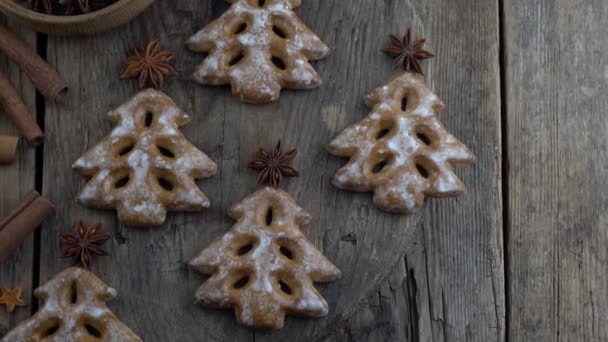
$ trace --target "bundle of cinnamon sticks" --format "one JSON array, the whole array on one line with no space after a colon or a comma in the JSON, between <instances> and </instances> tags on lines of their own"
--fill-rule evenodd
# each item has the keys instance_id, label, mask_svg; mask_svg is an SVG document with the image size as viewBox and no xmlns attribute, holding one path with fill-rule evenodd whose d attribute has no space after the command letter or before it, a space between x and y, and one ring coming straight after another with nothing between
<instances>
[{"instance_id":1,"label":"bundle of cinnamon sticks","mask_svg":"<svg viewBox=\"0 0 608 342\"><path fill-rule=\"evenodd\" d=\"M37 54L24 40L0 23L0 51L19 66L22 71L29 77L36 88L48 101L54 101L67 90L67 84L56 71ZM36 122L35 116L30 112L17 91L6 76L0 70L0 104L11 120L17 127L28 143L34 146L40 144L44 138L44 134ZM0 137L0 164L12 162L15 156L17 143L15 137Z\"/></svg>"},{"instance_id":2,"label":"bundle of cinnamon sticks","mask_svg":"<svg viewBox=\"0 0 608 342\"><path fill-rule=\"evenodd\" d=\"M48 101L55 101L61 94L67 90L67 84L52 67L48 64L22 39L0 23L0 51L19 66L22 71L29 77L36 88ZM47 218L54 213L55 209L51 203L36 192L32 191L24 196L15 208L6 217L0 217L0 264L6 261L23 243L32 232ZM40 144L44 138L44 134L38 125L35 116L30 112L17 91L6 76L0 70L0 103L4 111L19 130L29 144L34 146ZM0 136L0 164L12 163L15 159L19 137L9 136Z\"/></svg>"}]
</instances>

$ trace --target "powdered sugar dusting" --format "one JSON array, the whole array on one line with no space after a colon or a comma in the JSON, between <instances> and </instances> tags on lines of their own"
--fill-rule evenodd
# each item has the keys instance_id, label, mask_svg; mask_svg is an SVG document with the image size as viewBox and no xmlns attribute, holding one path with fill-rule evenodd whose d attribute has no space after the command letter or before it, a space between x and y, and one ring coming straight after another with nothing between
<instances>
[{"instance_id":1,"label":"powdered sugar dusting","mask_svg":"<svg viewBox=\"0 0 608 342\"><path fill-rule=\"evenodd\" d=\"M308 61L324 58L329 52L328 47L302 23L293 11L292 3L286 0L268 0L266 4L260 7L257 1L245 0L238 0L219 18L209 24L190 38L187 43L188 47L194 51L209 53L208 57L197 67L193 77L199 83L215 85L232 84L233 93L245 101L258 103L274 101L279 98L281 88L308 89L321 85L321 79ZM240 54L243 58L233 65L231 61ZM284 66L276 65L276 59L280 59Z\"/></svg>"},{"instance_id":2,"label":"powdered sugar dusting","mask_svg":"<svg viewBox=\"0 0 608 342\"><path fill-rule=\"evenodd\" d=\"M100 332L102 341L117 341L130 342L141 341L141 339L119 320L106 306L106 302L116 297L117 292L105 284L92 273L78 268L68 268L33 293L41 302L41 307L35 315L22 323L4 337L2 342L15 341L39 341L41 332L39 327L46 325L50 326L57 325L57 329L52 336L53 341L77 342L91 339L91 335L86 331L85 324ZM75 303L71 302L72 298L76 299Z\"/></svg>"},{"instance_id":3,"label":"powdered sugar dusting","mask_svg":"<svg viewBox=\"0 0 608 342\"><path fill-rule=\"evenodd\" d=\"M326 259L304 236L299 230L296 222L306 222L310 219L309 215L300 208L288 194L278 189L267 188L258 191L233 207L230 212L232 217L238 220L237 224L221 238L217 240L190 263L192 267L202 273L213 274L211 278L198 289L196 296L198 301L206 305L217 307L236 307L238 320L243 324L254 327L281 328L286 311L305 316L321 316L327 313L328 305L312 285L312 281L331 281L340 275L339 270ZM235 288L235 283L247 276L248 282L241 288ZM267 218L272 207L272 222L267 226ZM251 244L251 249L241 254L242 248ZM291 254L284 255L280 247L286 248ZM288 294L283 286L288 286Z\"/></svg>"},{"instance_id":4,"label":"powdered sugar dusting","mask_svg":"<svg viewBox=\"0 0 608 342\"><path fill-rule=\"evenodd\" d=\"M83 174L93 176L80 193L79 200L84 204L104 208L116 208L122 222L132 225L158 225L164 222L167 210L198 210L209 206L209 201L196 185L193 178L208 178L217 172L217 165L189 142L179 130L179 126L188 122L188 116L177 108L171 99L158 91L149 89L138 94L128 102L109 114L117 124L111 134L82 156L73 166Z\"/></svg>"},{"instance_id":5,"label":"powdered sugar dusting","mask_svg":"<svg viewBox=\"0 0 608 342\"><path fill-rule=\"evenodd\" d=\"M361 121L349 127L331 142L327 149L333 154L351 159L334 177L334 185L340 188L355 191L374 191L374 201L377 206L388 211L407 213L424 205L424 196L440 196L457 195L465 189L462 183L451 171L451 162L473 162L475 158L465 145L460 142L443 127L435 115L435 111L442 109L444 105L427 87L419 76L407 72L393 79L388 85L377 88L368 98L368 104L373 106L373 111Z\"/></svg>"}]
</instances>

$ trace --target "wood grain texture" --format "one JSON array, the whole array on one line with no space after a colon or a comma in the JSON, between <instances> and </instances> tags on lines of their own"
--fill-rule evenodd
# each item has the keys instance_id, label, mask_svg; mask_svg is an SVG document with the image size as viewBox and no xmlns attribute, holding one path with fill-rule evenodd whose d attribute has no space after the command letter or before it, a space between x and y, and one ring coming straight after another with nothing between
<instances>
[{"instance_id":1,"label":"wood grain texture","mask_svg":"<svg viewBox=\"0 0 608 342\"><path fill-rule=\"evenodd\" d=\"M194 291L205 279L187 268L185 263L234 223L225 214L229 206L255 190L255 174L245 168L246 161L252 158L259 144L270 146L281 137L286 147L298 147L299 155L296 164L303 174L299 179L286 182L286 188L315 218L312 224L301 229L345 274L339 282L319 287L333 309L328 317L318 320L288 319L287 328L271 336L278 340L299 331L302 339L322 333L334 321L354 310L358 301L377 285L399 258L419 218L390 215L374 210L367 195L356 195L337 191L330 186L329 177L342 161L330 157L325 151L325 145L336 132L364 112L363 103L332 95L355 86L358 99L383 79L371 77L373 70L363 68L356 76L348 72L348 67L337 57L315 64L327 81L323 91L285 92L280 102L266 106L253 106L240 103L230 95L226 88L201 87L189 81L187 77L201 57L183 49L185 38L228 7L223 2L212 2L206 7L194 0L176 3L157 2L146 15L119 31L90 38L54 38L49 41L49 59L57 64L73 88L65 105L47 114L47 130L54 133L45 150L44 189L56 203L62 203L57 216L43 232L44 247L41 253L41 281L45 281L71 262L60 260L59 235L69 230L74 221L101 222L117 236L107 246L113 256L94 263L93 270L119 291L120 296L110 307L131 327L146 340L169 340L176 335L185 341L195 341L205 337L211 340L250 340L254 331L237 328L232 312L204 309L192 304ZM212 201L212 209L196 214L172 213L164 227L151 231L126 228L116 222L115 213L83 208L75 203L75 197L84 180L69 169L73 161L110 131L111 125L104 113L120 104L135 93L135 83L118 80L125 57L135 47L159 36L165 46L178 52L176 66L182 76L170 82L166 90L184 110L192 115L193 122L184 128L185 135L219 164L221 174L200 184ZM330 3L310 2L298 13L309 13L304 19L325 40L336 46L336 21L343 20L342 11L354 11ZM340 239L349 234L357 234L360 243L354 245ZM364 34L353 22L339 32L350 33L353 28ZM356 50L365 48L362 42L345 48ZM334 123L331 130L327 128L323 116ZM389 67L383 75L386 80L391 71ZM333 69L337 76L332 78L328 73ZM367 48L366 55L378 54ZM135 314L145 309L145 314Z\"/></svg>"},{"instance_id":2,"label":"wood grain texture","mask_svg":"<svg viewBox=\"0 0 608 342\"><path fill-rule=\"evenodd\" d=\"M359 308L356 313L342 324L334 326L332 330L319 341L379 341L410 342L433 341L432 324L428 291L429 291L428 280L426 270L427 265L426 246L417 242L425 240L423 229L418 229L415 236L415 242L409 246L408 252L392 269L388 278L367 299Z\"/></svg>"},{"instance_id":3,"label":"wood grain texture","mask_svg":"<svg viewBox=\"0 0 608 342\"><path fill-rule=\"evenodd\" d=\"M51 38L47 54L73 88L65 105L47 107L46 123L49 136L44 158L44 193L58 204L58 216L44 226L40 255L40 279L42 283L71 263L60 258L59 234L68 232L75 221L101 222L116 235L107 247L114 255L96 261L92 269L121 293L110 306L121 319L147 340L197 341L201 340L440 341L504 341L506 334L511 341L604 341L608 339L607 251L608 201L605 195L608 186L607 107L608 69L605 64L608 9L600 0L568 0L544 1L502 0L504 97L500 99L498 61L499 1L353 1L347 5L330 1L305 0L297 14L333 49L330 57L314 64L326 82L323 88L307 92L285 92L280 102L266 106L245 106L230 96L227 88L200 87L189 81L187 76L201 59L181 47L186 38L228 7L221 1L158 1L143 17L115 32L88 38ZM204 278L188 270L184 264L234 223L225 215L228 207L254 190L254 174L244 167L259 144L270 147L278 138L301 151L296 163L304 176L286 183L287 189L316 219L302 230L345 273L341 281L318 287L331 304L330 316L318 320L288 319L283 331L268 333L237 328L232 312L203 309L192 304L193 294ZM163 228L149 231L126 228L117 223L114 213L83 208L74 202L83 179L70 169L71 163L112 129L105 113L135 94L134 84L117 80L126 54L156 36L178 53L177 66L180 76L165 89L194 119L183 132L221 166L221 174L200 184L212 200L213 208L200 214L171 214ZM425 65L428 81L449 108L439 115L445 126L478 154L478 164L455 170L470 187L470 193L456 200L434 200L419 214L402 218L374 210L368 195L337 191L329 185L329 177L345 162L329 156L323 147L338 131L369 113L361 100L371 89L386 82L393 73L388 60L378 52L388 32L400 32L411 22L429 38L429 48L439 56ZM34 152L21 148L18 164L0 168L0 189L11 189L0 197L0 210L5 213L34 183ZM9 264L0 266L0 286L24 285L28 303L32 285L33 244L31 239ZM504 102L507 156L507 263L503 264L499 104ZM33 89L16 68L2 60L0 66L24 94L27 104L34 109ZM29 313L25 307L9 317L0 309L0 334ZM15 132L4 118L0 117L0 133ZM508 278L506 303L503 268ZM33 43L35 35L19 29Z\"/></svg>"},{"instance_id":4,"label":"wood grain texture","mask_svg":"<svg viewBox=\"0 0 608 342\"><path fill-rule=\"evenodd\" d=\"M314 64L326 83L319 90L294 92L286 91L279 102L264 106L244 105L230 95L226 87L200 87L189 80L189 75L201 58L182 47L186 38L228 7L223 1L185 1L175 2L158 1L144 16L117 31L88 38L49 38L48 56L73 89L62 106L48 108L45 119L49 140L45 146L43 190L58 205L57 215L43 229L40 264L40 282L44 282L72 263L61 258L59 237L81 218L86 224L100 222L115 235L106 246L113 256L95 260L92 270L119 292L118 299L110 303L111 310L146 341L244 340L315 340L336 336L340 330L366 324L358 318L366 315L366 303L386 303L393 283L409 283L408 276L412 270L425 285L417 319L403 319L416 316L404 303L412 298L410 286L384 317L398 328L355 336L355 340L374 340L389 336L404 340L400 332L419 331L417 336L437 340L502 340L504 320L501 225L500 178L497 2L437 1L421 2L354 0L349 6L331 1L306 0L296 12L309 27L333 48L331 57ZM195 289L206 279L188 269L185 263L234 223L225 215L228 207L255 190L255 174L244 167L260 144L269 148L281 137L286 147L298 148L297 166L303 176L286 182L285 189L314 216L313 223L301 229L343 272L342 280L318 287L332 308L326 318L314 320L288 318L284 330L270 333L237 328L233 312L204 309L192 304ZM379 52L388 33L402 31L413 20L417 30L431 36L430 48L438 54L437 60L426 64L427 78L449 109L439 115L443 123L478 155L478 164L455 169L470 188L470 193L458 199L434 200L419 214L404 217L375 210L368 194L355 194L334 189L328 180L345 161L326 154L325 145L346 126L364 117L370 110L363 105L363 97L394 74L390 61ZM212 201L212 208L201 213L172 213L163 227L152 230L129 229L117 223L115 213L84 208L74 201L84 180L69 167L83 152L109 133L112 127L106 113L136 93L135 83L119 80L125 58L135 48L159 36L164 46L177 51L176 66L181 76L169 81L165 90L193 119L183 130L187 137L220 165L220 175L199 183ZM419 251L414 267L403 259L409 245L425 245L425 263ZM413 233L424 221L424 233L414 240ZM479 32L475 39L466 38L472 32Z\"/></svg>"},{"instance_id":5,"label":"wood grain texture","mask_svg":"<svg viewBox=\"0 0 608 342\"><path fill-rule=\"evenodd\" d=\"M509 229L508 270L510 299L509 338L515 341L606 341L608 337L607 319L608 295L607 289L608 201L608 149L606 141L608 100L605 95L608 90L608 75L606 37L608 33L608 8L603 1L564 0L533 2L514 0L504 0L505 36L505 62L508 145Z\"/></svg>"},{"instance_id":6,"label":"wood grain texture","mask_svg":"<svg viewBox=\"0 0 608 342\"><path fill-rule=\"evenodd\" d=\"M11 314L7 314L4 306L0 307L0 337L17 323L30 315L34 259L34 235L32 235L18 251L5 263L0 265L0 287L23 287L23 293L22 297L27 306L18 308ZM35 151L23 141L19 143L16 162L7 166L0 165L0 216L6 215L19 201L27 192L34 189L36 168L35 163ZM35 90L29 80L14 63L8 61L5 56L0 56L0 69L8 76L12 83L22 96L23 101L35 116L36 110L36 101ZM19 135L18 131L9 120L4 111L0 107L0 135ZM36 35L26 29L21 29L12 22L7 22L8 27L35 46L36 42ZM7 23L4 19L0 18L0 22Z\"/></svg>"},{"instance_id":7,"label":"wood grain texture","mask_svg":"<svg viewBox=\"0 0 608 342\"><path fill-rule=\"evenodd\" d=\"M439 96L448 106L439 116L449 130L464 141L477 155L478 161L475 167L456 169L470 189L469 193L455 201L431 201L423 214L423 233L417 234L412 248L406 250L406 257L397 264L381 287L371 293L355 316L341 324L328 336L326 340L368 341L505 341L505 310L502 230L500 120L498 2L466 2L455 1L416 3L402 14L395 14L394 18L407 18L407 22L417 22L416 30L429 37L429 47L438 57L426 64L427 75ZM384 31L400 32L403 21L392 19ZM383 61L378 59L369 64L382 65Z\"/></svg>"},{"instance_id":8,"label":"wood grain texture","mask_svg":"<svg viewBox=\"0 0 608 342\"><path fill-rule=\"evenodd\" d=\"M454 201L432 201L423 218L424 240L418 240L423 247L426 258L425 268L414 268L414 274L426 274L430 327L421 330L421 340L442 341L503 341L505 337L505 315L501 181L500 85L498 3L493 1L438 1L424 13L432 20L423 29L432 39L437 56L430 76L439 96L446 103L447 109L439 116L448 129L470 147L477 157L477 163L472 167L456 168L469 188L468 193Z\"/></svg>"}]
</instances>

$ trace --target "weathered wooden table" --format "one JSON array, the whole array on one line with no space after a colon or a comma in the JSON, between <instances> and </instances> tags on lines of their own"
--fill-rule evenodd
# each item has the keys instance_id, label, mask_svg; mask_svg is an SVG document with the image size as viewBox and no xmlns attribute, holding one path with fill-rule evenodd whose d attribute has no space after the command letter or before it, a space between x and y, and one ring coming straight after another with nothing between
<instances>
[{"instance_id":1,"label":"weathered wooden table","mask_svg":"<svg viewBox=\"0 0 608 342\"><path fill-rule=\"evenodd\" d=\"M40 229L7 264L0 265L0 286L23 286L28 306L8 315L0 309L0 335L37 309L32 290L72 263L61 258L59 237L77 221L100 222L115 235L106 247L113 256L96 260L93 270L120 293L109 306L124 322L147 341L443 341L608 341L608 151L606 137L608 126L608 7L603 0L443 0L412 1L396 0L304 1L297 13L332 49L332 56L315 64L325 82L322 88L307 92L285 91L279 103L263 106L242 105L225 88L201 87L189 81L189 74L201 58L182 47L186 38L228 7L224 1L159 1L135 22L113 32L86 38L62 38L37 35L11 22L11 26L38 48L69 82L71 89L64 104L45 104L17 68L3 59L0 67L7 72L43 125L48 136L44 147L35 150L22 146L17 164L0 168L0 213L6 213L28 190L36 188L58 205L57 215ZM270 146L278 139L300 150L296 163L304 175L286 182L286 188L316 219L302 230L343 272L342 280L318 287L331 306L328 317L315 320L288 318L284 330L268 333L236 327L233 312L204 309L193 304L193 293L205 278L187 269L186 262L234 223L225 215L228 207L255 189L255 174L244 167L259 145ZM212 201L212 209L196 214L172 214L160 229L140 230L120 226L114 213L88 209L76 204L75 198L84 181L70 166L82 152L110 132L111 124L105 113L135 94L135 83L119 80L126 54L156 36L177 53L176 66L181 75L164 89L194 120L184 129L185 135L218 163L222 173L200 184ZM428 82L449 107L439 115L446 127L476 152L478 163L455 170L469 186L469 193L457 199L431 200L423 211L411 216L389 215L373 208L369 195L337 191L328 180L344 161L326 154L324 147L334 135L369 112L361 99L392 76L391 61L379 52L389 32L402 32L409 23L429 38L428 46L438 57L425 64ZM5 118L0 118L0 133L15 132Z\"/></svg>"}]
</instances>

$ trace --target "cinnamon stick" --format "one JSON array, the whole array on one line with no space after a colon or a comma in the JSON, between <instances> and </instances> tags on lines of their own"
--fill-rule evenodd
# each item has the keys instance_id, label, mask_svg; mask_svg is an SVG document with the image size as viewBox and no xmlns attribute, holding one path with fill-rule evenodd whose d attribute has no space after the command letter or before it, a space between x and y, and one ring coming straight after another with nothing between
<instances>
[{"instance_id":1,"label":"cinnamon stick","mask_svg":"<svg viewBox=\"0 0 608 342\"><path fill-rule=\"evenodd\" d=\"M67 84L56 71L33 50L27 42L11 31L4 25L0 24L0 51L4 52L9 58L19 65L20 69L25 72L42 95L48 100L55 101L57 97L67 90Z\"/></svg>"},{"instance_id":2,"label":"cinnamon stick","mask_svg":"<svg viewBox=\"0 0 608 342\"><path fill-rule=\"evenodd\" d=\"M30 234L46 219L50 216L54 214L55 210L54 206L37 192L33 191L28 193L8 215L0 220L0 263L4 263L25 241Z\"/></svg>"},{"instance_id":3,"label":"cinnamon stick","mask_svg":"<svg viewBox=\"0 0 608 342\"><path fill-rule=\"evenodd\" d=\"M28 109L21 99L17 91L5 75L0 71L0 103L11 120L21 132L28 142L33 145L37 145L43 141L44 134L36 122L34 116L30 113Z\"/></svg>"},{"instance_id":4,"label":"cinnamon stick","mask_svg":"<svg viewBox=\"0 0 608 342\"><path fill-rule=\"evenodd\" d=\"M13 163L16 159L17 146L18 142L18 137L10 136L0 136L0 164L9 164Z\"/></svg>"}]
</instances>

